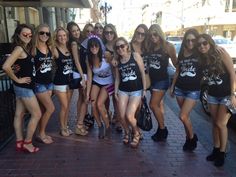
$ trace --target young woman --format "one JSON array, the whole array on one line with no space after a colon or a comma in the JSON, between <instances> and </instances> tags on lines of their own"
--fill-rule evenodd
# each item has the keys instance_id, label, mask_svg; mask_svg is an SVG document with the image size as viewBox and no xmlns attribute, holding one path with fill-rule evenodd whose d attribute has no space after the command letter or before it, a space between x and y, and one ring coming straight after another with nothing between
<instances>
[{"instance_id":1,"label":"young woman","mask_svg":"<svg viewBox=\"0 0 236 177\"><path fill-rule=\"evenodd\" d=\"M175 94L178 105L179 105L180 109L179 117L183 124L185 129L186 136L186 140L183 146L183 151L192 151L197 147L197 143L198 139L196 134L194 134L190 118L190 114L200 96L200 82L202 78L202 71L199 58L197 52L196 44L198 35L198 31L195 29L190 29L185 32L178 57L178 64L176 68L176 72L170 90L171 95Z\"/></svg>"},{"instance_id":2,"label":"young woman","mask_svg":"<svg viewBox=\"0 0 236 177\"><path fill-rule=\"evenodd\" d=\"M161 28L158 24L152 24L149 29L147 42L147 58L149 66L149 74L151 82L151 94L150 107L153 112L158 123L158 128L156 132L151 138L155 141L162 141L166 140L168 133L167 129L164 122L164 109L163 98L166 92L169 87L169 77L167 71L168 64L169 62L169 58L171 58L173 64L176 65L176 52L174 46L170 43L165 40L165 36Z\"/></svg>"},{"instance_id":3,"label":"young woman","mask_svg":"<svg viewBox=\"0 0 236 177\"><path fill-rule=\"evenodd\" d=\"M40 108L36 97L33 91L34 84L33 80L33 76L35 75L34 61L30 53L31 49L31 45L32 31L31 27L25 24L20 24L15 30L12 38L13 44L15 47L13 51L4 64L3 69L7 74L14 82L14 89L16 97L16 110L14 118L14 125L16 136L16 151L26 151L32 153L38 152L39 148L35 147L32 143L32 138L35 132L36 128L41 116ZM27 127L26 137L24 137L23 132L23 120L26 109L30 113L31 117ZM20 70L16 73L13 72L12 67L13 64L17 64L19 66Z\"/></svg>"},{"instance_id":4,"label":"young woman","mask_svg":"<svg viewBox=\"0 0 236 177\"><path fill-rule=\"evenodd\" d=\"M213 139L214 147L212 152L206 159L209 161L214 161L214 166L221 166L224 164L226 147L228 136L228 132L227 125L230 115L228 111L226 106L225 106L227 99L230 99L235 108L236 104L235 93L236 88L235 74L231 57L229 55L225 50L216 50L216 46L213 39L207 34L201 34L198 39L197 44L201 59L205 67L204 74L208 82L209 87L207 100L209 107L212 119L213 127Z\"/></svg>"},{"instance_id":5,"label":"young woman","mask_svg":"<svg viewBox=\"0 0 236 177\"><path fill-rule=\"evenodd\" d=\"M84 90L86 85L85 82L86 75L83 74L83 71L80 64L80 56L79 58L81 43L80 29L79 26L74 22L69 22L67 25L67 29L69 33L69 42L70 50L72 54L74 62L74 66L73 77L76 77L81 79L81 83L78 87L79 95L80 93L77 103L77 115L78 119L75 131L76 134L79 135L85 136L88 132L85 128L83 123L86 112L87 105L86 104L84 96Z\"/></svg>"},{"instance_id":6,"label":"young woman","mask_svg":"<svg viewBox=\"0 0 236 177\"><path fill-rule=\"evenodd\" d=\"M94 34L100 38L102 39L103 32L103 28L102 24L97 22L94 27Z\"/></svg>"},{"instance_id":7,"label":"young woman","mask_svg":"<svg viewBox=\"0 0 236 177\"><path fill-rule=\"evenodd\" d=\"M141 100L141 96L145 96L146 92L146 85L145 78L144 65L141 56L137 53L130 53L129 45L126 39L121 37L116 40L114 47L117 58L118 64L116 68L115 81L115 96L117 100L120 114L121 122L124 129L125 133L123 140L124 145L129 143L129 126L131 126L133 134L133 138L131 144L130 142L131 147L135 148L139 146L140 136L139 130L137 126L137 122L135 117L135 113Z\"/></svg>"},{"instance_id":8,"label":"young woman","mask_svg":"<svg viewBox=\"0 0 236 177\"><path fill-rule=\"evenodd\" d=\"M52 77L52 51L51 53L52 45L52 39L51 34L49 29L49 25L43 24L37 27L35 31L35 34L33 38L33 42L32 55L34 58L36 73L35 80L35 86L34 91L41 106L42 116L40 120L38 128L39 128L39 132L37 138L40 142L47 144L49 144L53 143L52 137L46 134L46 127L51 116L55 109L53 102L51 98L53 88Z\"/></svg>"},{"instance_id":9,"label":"young woman","mask_svg":"<svg viewBox=\"0 0 236 177\"><path fill-rule=\"evenodd\" d=\"M57 68L54 79L54 89L55 93L59 100L61 108L60 109L59 117L61 130L60 129L60 134L63 136L68 136L72 134L73 132L69 129L68 125L68 121L69 105L72 94L72 90L70 90L68 86L70 78L71 72L72 74L73 60L71 54L67 46L68 40L68 33L64 28L60 27L58 27L55 31L54 35L55 47L53 50L54 56L56 62Z\"/></svg>"},{"instance_id":10,"label":"young woman","mask_svg":"<svg viewBox=\"0 0 236 177\"><path fill-rule=\"evenodd\" d=\"M111 130L107 111L105 105L106 100L108 99L110 95L114 93L114 84L112 70L109 59L105 59L103 56L104 51L105 47L104 47L100 38L96 36L90 36L88 42L87 48L88 52L88 60L86 60L87 66L88 75L87 98L90 98L90 102L91 100L93 114L95 118L99 128L99 133L98 137L101 138L105 138L103 137L110 138L111 136ZM104 132L104 128L103 124L100 119L100 115L105 125L105 135Z\"/></svg>"},{"instance_id":11,"label":"young woman","mask_svg":"<svg viewBox=\"0 0 236 177\"><path fill-rule=\"evenodd\" d=\"M116 29L114 25L109 23L110 24L105 25L104 28L103 35L103 39L106 49L106 50L105 54L107 58L111 57L112 59L114 56L114 49L113 49L115 41L118 37ZM113 98L112 96L114 110L113 119L111 116L111 112L109 116L109 117L112 124L115 124L115 128L117 132L122 132L122 128L120 124L119 115L118 107L115 99L113 94ZM110 103L108 99L107 106L108 111L109 109L109 105Z\"/></svg>"}]
</instances>

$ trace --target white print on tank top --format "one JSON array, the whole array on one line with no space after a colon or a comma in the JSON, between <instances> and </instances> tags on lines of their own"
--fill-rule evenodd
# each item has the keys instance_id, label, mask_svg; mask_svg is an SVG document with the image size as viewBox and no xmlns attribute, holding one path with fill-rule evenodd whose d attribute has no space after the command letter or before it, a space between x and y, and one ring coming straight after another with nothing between
<instances>
[{"instance_id":1,"label":"white print on tank top","mask_svg":"<svg viewBox=\"0 0 236 177\"><path fill-rule=\"evenodd\" d=\"M208 85L221 85L223 81L222 80L219 76L220 75L216 76L212 76L208 78Z\"/></svg>"},{"instance_id":2,"label":"white print on tank top","mask_svg":"<svg viewBox=\"0 0 236 177\"><path fill-rule=\"evenodd\" d=\"M40 56L39 61L43 61L43 63L41 64L39 69L40 73L45 73L52 70L52 64L51 59L52 61L51 57L46 57L48 58L42 57L41 58Z\"/></svg>"},{"instance_id":3,"label":"white print on tank top","mask_svg":"<svg viewBox=\"0 0 236 177\"><path fill-rule=\"evenodd\" d=\"M137 76L135 72L131 67L131 66L135 66L135 63L130 63L130 64L123 67L121 69L122 82L126 82L130 80L132 81L137 79Z\"/></svg>"},{"instance_id":4,"label":"white print on tank top","mask_svg":"<svg viewBox=\"0 0 236 177\"><path fill-rule=\"evenodd\" d=\"M150 68L155 68L153 69L159 70L161 68L160 59L162 56L161 54L152 54L149 56L150 64Z\"/></svg>"},{"instance_id":5,"label":"white print on tank top","mask_svg":"<svg viewBox=\"0 0 236 177\"><path fill-rule=\"evenodd\" d=\"M70 73L72 73L72 59L62 59L62 63L65 63L63 69L63 74L66 75Z\"/></svg>"},{"instance_id":6,"label":"white print on tank top","mask_svg":"<svg viewBox=\"0 0 236 177\"><path fill-rule=\"evenodd\" d=\"M36 71L34 63L34 58L31 58L31 62L33 63L33 69L32 74L35 78L36 74Z\"/></svg>"},{"instance_id":7,"label":"white print on tank top","mask_svg":"<svg viewBox=\"0 0 236 177\"><path fill-rule=\"evenodd\" d=\"M186 76L191 77L195 77L196 75L196 68L194 67L195 65L194 66L193 62L196 63L197 61L197 59L187 59L180 61L181 65L181 69L180 76L182 77Z\"/></svg>"}]
</instances>

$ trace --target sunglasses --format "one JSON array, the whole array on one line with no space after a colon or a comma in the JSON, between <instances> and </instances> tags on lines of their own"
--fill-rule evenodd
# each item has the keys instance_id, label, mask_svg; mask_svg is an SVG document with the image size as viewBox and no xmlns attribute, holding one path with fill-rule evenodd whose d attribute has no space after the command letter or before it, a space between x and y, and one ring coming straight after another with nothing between
<instances>
[{"instance_id":1,"label":"sunglasses","mask_svg":"<svg viewBox=\"0 0 236 177\"><path fill-rule=\"evenodd\" d=\"M150 33L150 36L154 36L155 37L159 36L158 33Z\"/></svg>"},{"instance_id":2,"label":"sunglasses","mask_svg":"<svg viewBox=\"0 0 236 177\"><path fill-rule=\"evenodd\" d=\"M191 42L194 43L196 42L196 39L186 39L186 42L189 43Z\"/></svg>"},{"instance_id":3,"label":"sunglasses","mask_svg":"<svg viewBox=\"0 0 236 177\"><path fill-rule=\"evenodd\" d=\"M136 33L138 36L145 37L145 33L140 32L136 31Z\"/></svg>"},{"instance_id":4,"label":"sunglasses","mask_svg":"<svg viewBox=\"0 0 236 177\"><path fill-rule=\"evenodd\" d=\"M93 33L94 31L87 30L86 32L89 33Z\"/></svg>"},{"instance_id":5,"label":"sunglasses","mask_svg":"<svg viewBox=\"0 0 236 177\"><path fill-rule=\"evenodd\" d=\"M50 36L50 32L47 32L41 31L40 30L39 35L44 35L45 33L46 36Z\"/></svg>"},{"instance_id":6,"label":"sunglasses","mask_svg":"<svg viewBox=\"0 0 236 177\"><path fill-rule=\"evenodd\" d=\"M122 45L118 45L115 47L117 51L118 50L121 49L119 48L124 49L125 48L125 44L120 44Z\"/></svg>"},{"instance_id":7,"label":"sunglasses","mask_svg":"<svg viewBox=\"0 0 236 177\"><path fill-rule=\"evenodd\" d=\"M107 35L114 35L114 32L112 31L105 31L104 34Z\"/></svg>"},{"instance_id":8,"label":"sunglasses","mask_svg":"<svg viewBox=\"0 0 236 177\"><path fill-rule=\"evenodd\" d=\"M200 47L202 46L200 45L207 46L209 43L206 41L202 41L204 42L198 42L197 46Z\"/></svg>"},{"instance_id":9,"label":"sunglasses","mask_svg":"<svg viewBox=\"0 0 236 177\"><path fill-rule=\"evenodd\" d=\"M90 48L98 48L100 46L97 44L91 44Z\"/></svg>"},{"instance_id":10,"label":"sunglasses","mask_svg":"<svg viewBox=\"0 0 236 177\"><path fill-rule=\"evenodd\" d=\"M95 29L103 29L103 27L101 26L95 26Z\"/></svg>"},{"instance_id":11,"label":"sunglasses","mask_svg":"<svg viewBox=\"0 0 236 177\"><path fill-rule=\"evenodd\" d=\"M22 36L28 38L32 38L32 33L22 33Z\"/></svg>"}]
</instances>

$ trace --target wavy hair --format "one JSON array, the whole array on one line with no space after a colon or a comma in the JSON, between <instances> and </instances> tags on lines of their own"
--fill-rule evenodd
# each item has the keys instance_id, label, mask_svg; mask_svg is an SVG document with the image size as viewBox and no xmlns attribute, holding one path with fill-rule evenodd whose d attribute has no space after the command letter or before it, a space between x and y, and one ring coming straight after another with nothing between
<instances>
[{"instance_id":1,"label":"wavy hair","mask_svg":"<svg viewBox=\"0 0 236 177\"><path fill-rule=\"evenodd\" d=\"M18 46L22 46L20 47L24 48L30 53L29 51L31 51L32 45L32 39L27 45L26 47L25 44L22 40L21 40L19 36L23 29L25 28L30 29L32 34L33 34L33 28L30 26L26 24L19 24L16 28L14 33L11 39L12 41L13 47Z\"/></svg>"},{"instance_id":2,"label":"wavy hair","mask_svg":"<svg viewBox=\"0 0 236 177\"><path fill-rule=\"evenodd\" d=\"M73 27L75 26L78 27L78 28L81 34L81 31L81 30L78 24L72 21L68 23L67 26L67 30L69 33L69 44L70 44L74 41L78 43L82 42L81 41L81 36L80 34L80 38L78 39L74 37L73 38L72 32L71 32Z\"/></svg>"},{"instance_id":3,"label":"wavy hair","mask_svg":"<svg viewBox=\"0 0 236 177\"><path fill-rule=\"evenodd\" d=\"M118 37L117 33L116 28L113 24L109 23L110 24L105 25L103 30L103 41L105 45L107 42L105 35L104 31L105 32L107 28L112 28L110 29L114 32L114 36L113 41L115 41Z\"/></svg>"},{"instance_id":4,"label":"wavy hair","mask_svg":"<svg viewBox=\"0 0 236 177\"><path fill-rule=\"evenodd\" d=\"M60 31L64 31L66 33L67 37L67 38L69 41L69 34L67 30L63 27L59 27L55 29L53 36L54 45L57 46L59 45L57 38L58 32ZM69 49L68 42L68 41L67 42L67 46Z\"/></svg>"},{"instance_id":5,"label":"wavy hair","mask_svg":"<svg viewBox=\"0 0 236 177\"><path fill-rule=\"evenodd\" d=\"M208 67L208 71L209 75L216 75L225 73L226 69L225 68L222 60L221 55L216 49L216 45L214 41L210 35L203 33L198 36L198 41L201 38L205 39L208 43L209 43L210 47L208 52L203 54L204 53L198 52L200 53L200 57L202 61L202 65L205 66L211 66L209 67Z\"/></svg>"},{"instance_id":6,"label":"wavy hair","mask_svg":"<svg viewBox=\"0 0 236 177\"><path fill-rule=\"evenodd\" d=\"M114 43L113 48L115 55L115 59L116 57L119 61L121 57L117 52L116 48L116 44L118 41L122 41L128 46L128 50L127 48L128 52L131 52L129 43L128 42L124 37L120 37L116 39Z\"/></svg>"},{"instance_id":7,"label":"wavy hair","mask_svg":"<svg viewBox=\"0 0 236 177\"><path fill-rule=\"evenodd\" d=\"M162 48L166 53L166 50L167 46L166 48L167 43L165 35L163 31L159 25L157 24L152 24L149 29L148 32L148 36L146 42L146 47L148 52L153 52L156 46L155 46L156 44L151 41L151 36L150 34L154 32L157 33L158 37L159 35L160 41L160 48Z\"/></svg>"}]
</instances>

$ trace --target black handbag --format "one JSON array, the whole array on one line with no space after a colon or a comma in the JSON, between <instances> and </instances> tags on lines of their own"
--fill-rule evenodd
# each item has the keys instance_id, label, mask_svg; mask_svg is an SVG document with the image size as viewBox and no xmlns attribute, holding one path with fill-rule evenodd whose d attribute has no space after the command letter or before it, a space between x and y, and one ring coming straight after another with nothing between
<instances>
[{"instance_id":1,"label":"black handbag","mask_svg":"<svg viewBox=\"0 0 236 177\"><path fill-rule=\"evenodd\" d=\"M139 113L137 119L137 123L138 127L145 131L149 131L151 130L153 126L152 122L151 113L148 106L147 101L145 96L143 99L143 101L140 112Z\"/></svg>"}]
</instances>

